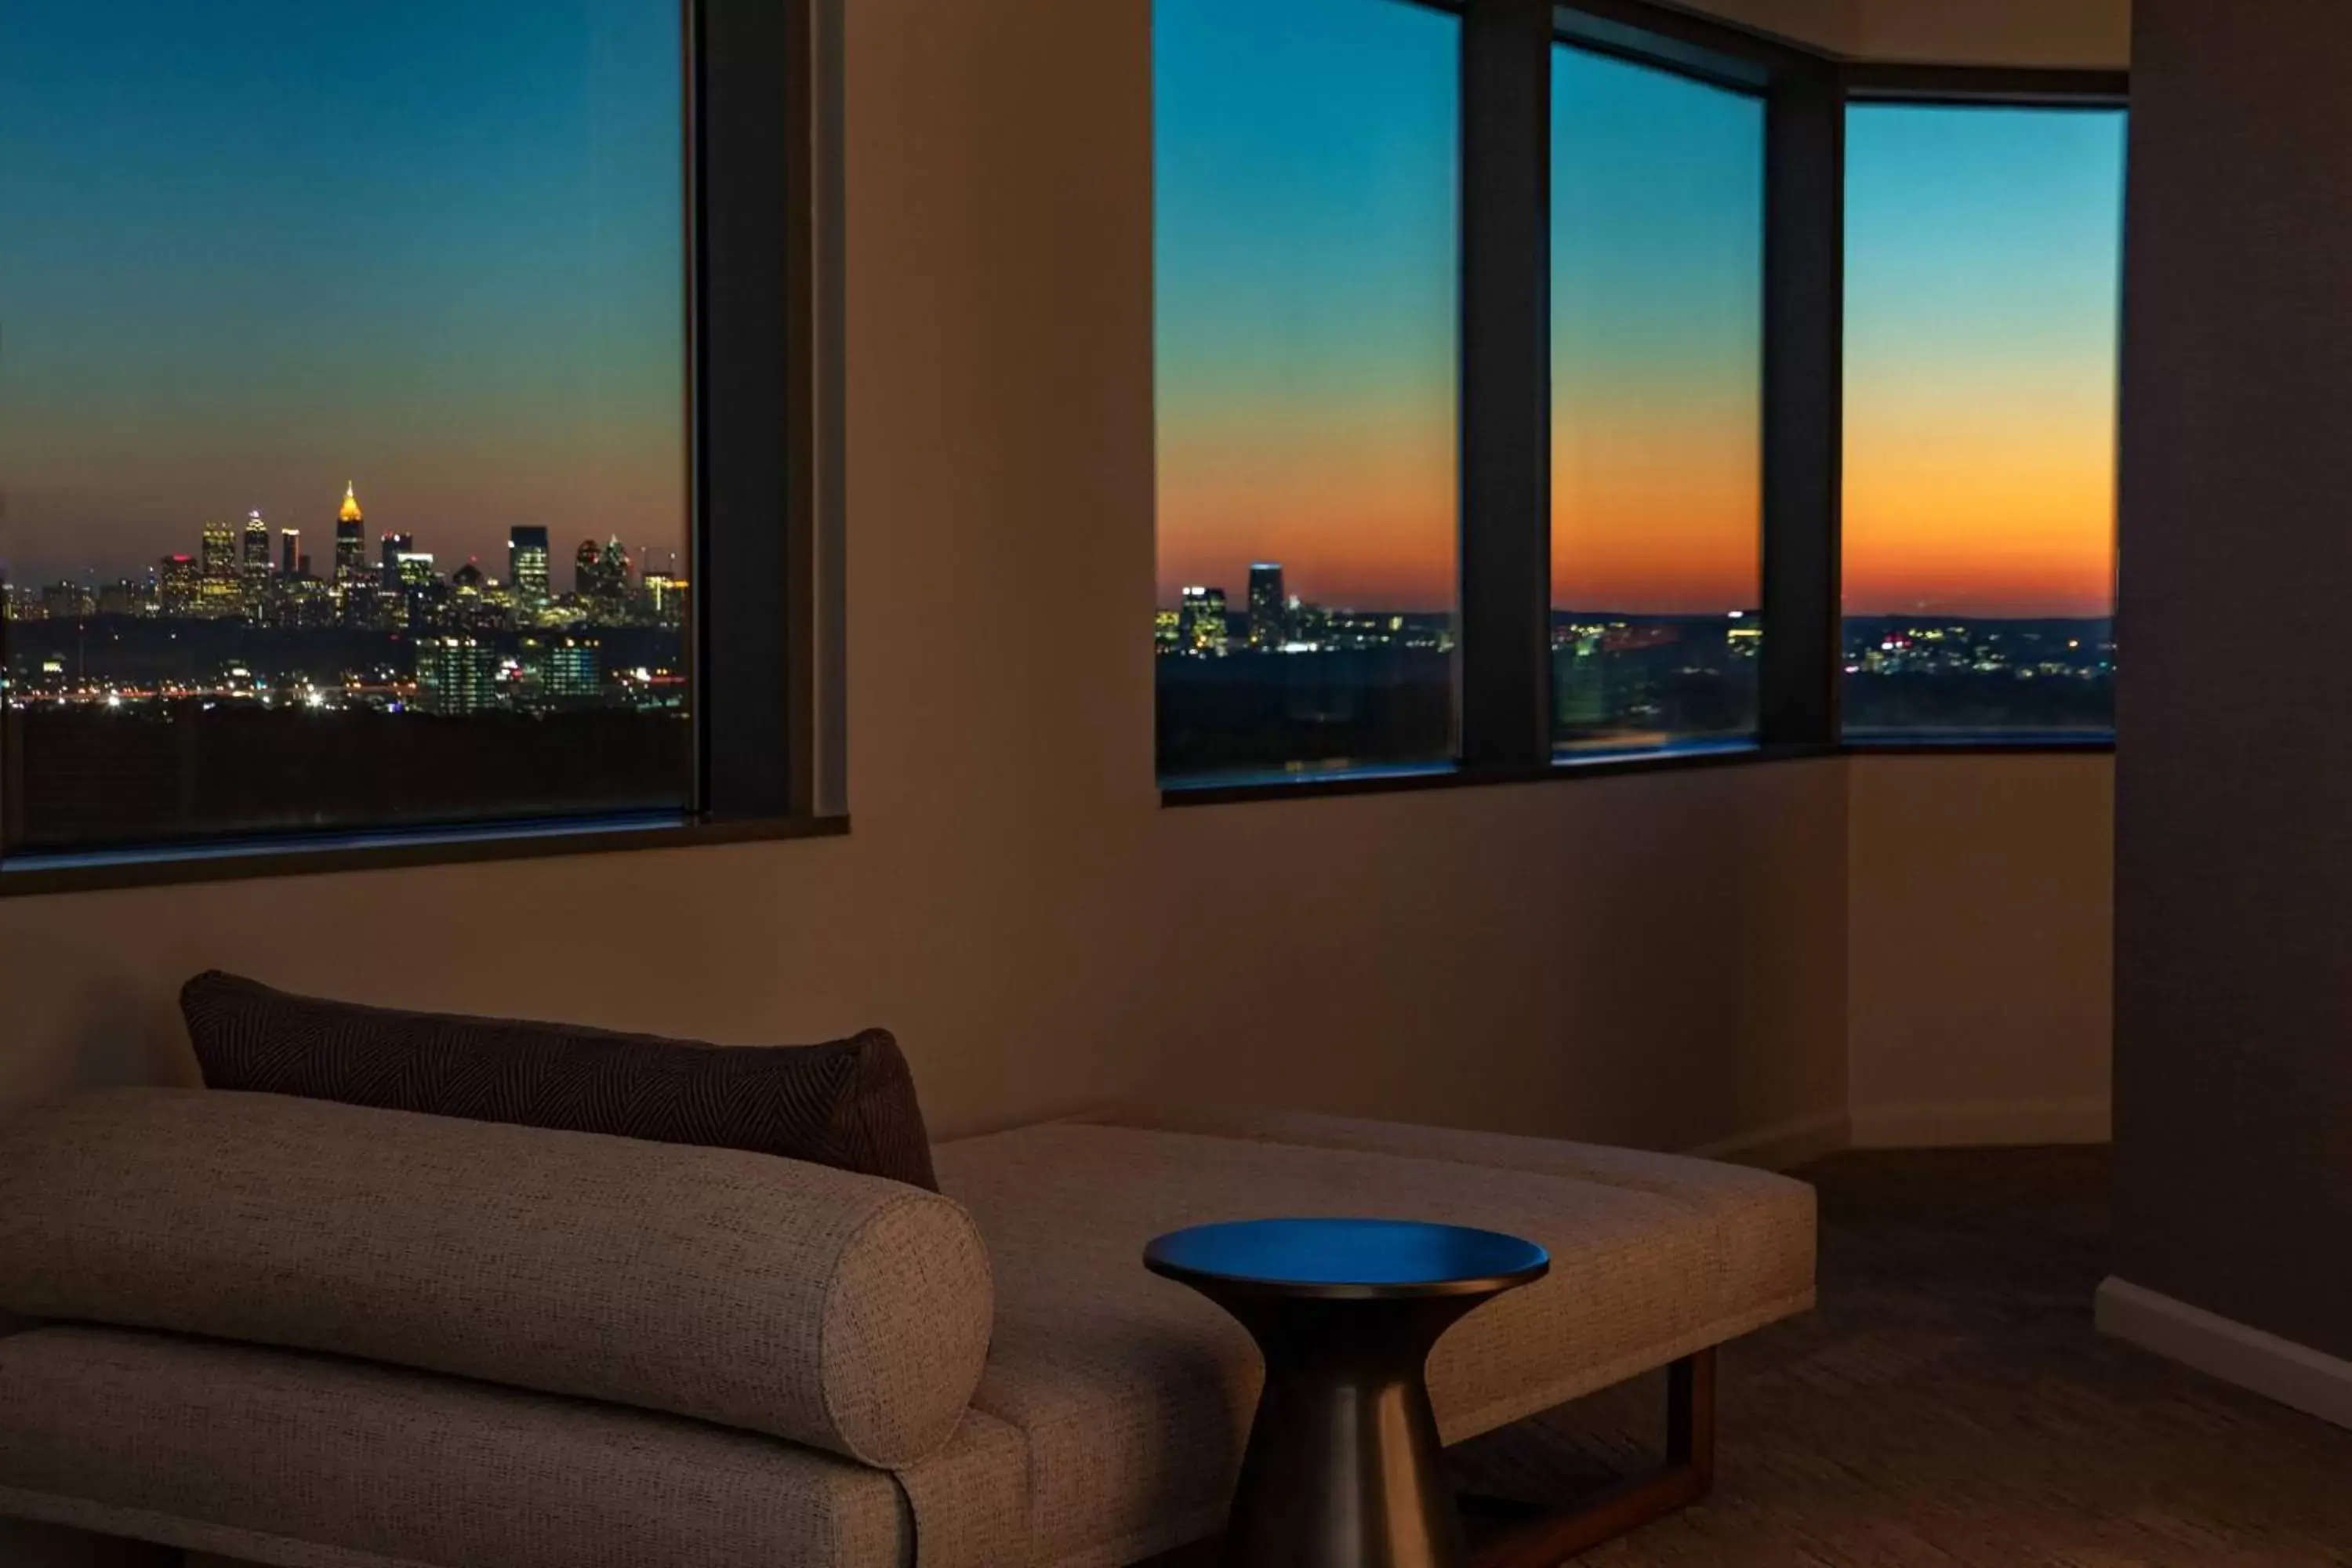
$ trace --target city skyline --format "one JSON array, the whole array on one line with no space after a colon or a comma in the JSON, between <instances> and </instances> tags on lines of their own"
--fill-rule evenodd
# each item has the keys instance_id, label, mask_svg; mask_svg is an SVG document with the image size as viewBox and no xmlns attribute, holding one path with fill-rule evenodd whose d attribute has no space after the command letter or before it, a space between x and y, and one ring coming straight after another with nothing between
<instances>
[{"instance_id":1,"label":"city skyline","mask_svg":"<svg viewBox=\"0 0 2352 1568\"><path fill-rule=\"evenodd\" d=\"M335 500L355 472L369 488L372 511L436 537L450 559L494 560L515 522L544 522L562 535L684 542L686 512L682 41L677 8L634 0L422 0L391 8L259 0L227 10L152 0L65 7L0 2L0 555L20 583L154 561L205 520L249 514L331 538Z\"/></svg>"}]
</instances>

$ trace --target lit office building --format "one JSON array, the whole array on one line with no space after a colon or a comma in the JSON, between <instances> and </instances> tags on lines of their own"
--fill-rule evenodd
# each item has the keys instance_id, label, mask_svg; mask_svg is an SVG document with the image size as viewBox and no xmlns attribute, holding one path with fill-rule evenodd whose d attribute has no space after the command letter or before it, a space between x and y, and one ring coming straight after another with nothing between
<instances>
[{"instance_id":1,"label":"lit office building","mask_svg":"<svg viewBox=\"0 0 2352 1568\"><path fill-rule=\"evenodd\" d=\"M534 616L545 609L551 600L550 553L548 529L541 526L519 526L510 529L508 580L517 609L526 616Z\"/></svg>"},{"instance_id":2,"label":"lit office building","mask_svg":"<svg viewBox=\"0 0 2352 1568\"><path fill-rule=\"evenodd\" d=\"M682 627L686 623L688 585L686 580L667 574L647 572L642 578L641 595L646 616L653 625L671 628Z\"/></svg>"},{"instance_id":3,"label":"lit office building","mask_svg":"<svg viewBox=\"0 0 2352 1568\"><path fill-rule=\"evenodd\" d=\"M1183 590L1181 614L1181 643L1186 651L1202 656L1223 655L1227 649L1226 593L1220 587L1188 586Z\"/></svg>"},{"instance_id":4,"label":"lit office building","mask_svg":"<svg viewBox=\"0 0 2352 1568\"><path fill-rule=\"evenodd\" d=\"M561 637L525 644L525 667L538 698L552 705L577 705L599 700L604 692L602 646L593 638Z\"/></svg>"},{"instance_id":5,"label":"lit office building","mask_svg":"<svg viewBox=\"0 0 2352 1568\"><path fill-rule=\"evenodd\" d=\"M1251 648L1257 651L1279 651L1289 639L1283 568L1279 563L1254 563L1250 570L1248 609L1249 613L1248 641Z\"/></svg>"},{"instance_id":6,"label":"lit office building","mask_svg":"<svg viewBox=\"0 0 2352 1568\"><path fill-rule=\"evenodd\" d=\"M243 606L248 615L258 616L267 608L272 574L270 529L258 510L250 512L243 526L240 564Z\"/></svg>"},{"instance_id":7,"label":"lit office building","mask_svg":"<svg viewBox=\"0 0 2352 1568\"><path fill-rule=\"evenodd\" d=\"M158 581L158 599L163 614L167 616L187 616L196 613L200 599L202 578L198 561L186 553L163 557L160 564Z\"/></svg>"},{"instance_id":8,"label":"lit office building","mask_svg":"<svg viewBox=\"0 0 2352 1568\"><path fill-rule=\"evenodd\" d=\"M202 529L200 552L201 579L198 593L198 613L210 616L233 616L241 608L242 596L238 555L238 528L228 521L206 522Z\"/></svg>"},{"instance_id":9,"label":"lit office building","mask_svg":"<svg viewBox=\"0 0 2352 1568\"><path fill-rule=\"evenodd\" d=\"M481 712L498 706L498 675L500 664L496 649L469 637L436 637L420 639L416 647L417 707L426 713L455 716Z\"/></svg>"}]
</instances>

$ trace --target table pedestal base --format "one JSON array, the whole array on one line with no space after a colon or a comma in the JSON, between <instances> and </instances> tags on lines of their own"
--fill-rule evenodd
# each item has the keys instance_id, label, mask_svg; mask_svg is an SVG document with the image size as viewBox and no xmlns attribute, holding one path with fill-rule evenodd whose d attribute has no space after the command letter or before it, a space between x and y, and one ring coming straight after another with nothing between
<instances>
[{"instance_id":1,"label":"table pedestal base","mask_svg":"<svg viewBox=\"0 0 2352 1568\"><path fill-rule=\"evenodd\" d=\"M1440 1469L1441 1445L1423 1375L1428 1354L1446 1328L1487 1299L1483 1295L1419 1300L1342 1302L1225 1297L1221 1302L1250 1330L1265 1358L1266 1378L1234 1499L1222 1560L1226 1568L1466 1568L1469 1560L1458 1511Z\"/></svg>"}]
</instances>

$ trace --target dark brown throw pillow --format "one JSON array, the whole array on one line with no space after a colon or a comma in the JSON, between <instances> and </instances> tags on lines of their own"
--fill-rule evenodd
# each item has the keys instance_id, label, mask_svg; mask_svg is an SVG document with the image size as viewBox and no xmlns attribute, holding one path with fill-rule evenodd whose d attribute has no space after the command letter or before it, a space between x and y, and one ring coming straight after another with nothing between
<instances>
[{"instance_id":1,"label":"dark brown throw pillow","mask_svg":"<svg viewBox=\"0 0 2352 1568\"><path fill-rule=\"evenodd\" d=\"M328 1100L375 1108L759 1152L824 1164L937 1190L929 1142L908 1065L889 1033L876 1028L840 1041L803 1047L727 1047L548 1024L404 1012L299 996L215 971L191 979L182 992L182 1007L207 1088Z\"/></svg>"}]
</instances>

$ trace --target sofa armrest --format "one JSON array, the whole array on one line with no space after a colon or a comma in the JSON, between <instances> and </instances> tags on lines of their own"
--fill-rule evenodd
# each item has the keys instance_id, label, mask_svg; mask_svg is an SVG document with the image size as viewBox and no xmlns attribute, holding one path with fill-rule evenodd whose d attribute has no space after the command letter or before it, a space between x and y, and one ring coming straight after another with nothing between
<instances>
[{"instance_id":1,"label":"sofa armrest","mask_svg":"<svg viewBox=\"0 0 2352 1568\"><path fill-rule=\"evenodd\" d=\"M947 1198L908 1185L769 1155L411 1114L278 1095L122 1089L62 1100L0 1125L0 1310L335 1354L673 1414L768 1434L885 1469L912 1465L949 1442L980 1379L992 1327L993 1294L985 1248L967 1212Z\"/></svg>"}]
</instances>

